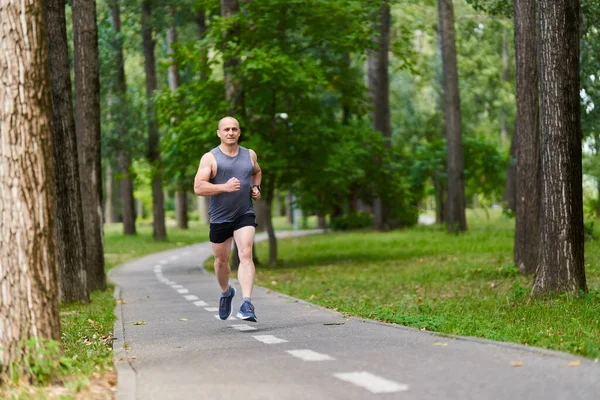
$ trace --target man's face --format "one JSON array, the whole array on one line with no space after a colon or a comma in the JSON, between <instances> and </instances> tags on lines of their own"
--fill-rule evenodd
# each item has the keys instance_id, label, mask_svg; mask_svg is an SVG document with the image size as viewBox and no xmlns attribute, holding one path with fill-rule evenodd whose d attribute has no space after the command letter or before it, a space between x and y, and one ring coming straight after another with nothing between
<instances>
[{"instance_id":1,"label":"man's face","mask_svg":"<svg viewBox=\"0 0 600 400\"><path fill-rule=\"evenodd\" d=\"M229 118L222 121L220 125L219 129L217 133L221 140L222 144L235 144L239 141L240 133L239 123L234 119L229 119Z\"/></svg>"}]
</instances>

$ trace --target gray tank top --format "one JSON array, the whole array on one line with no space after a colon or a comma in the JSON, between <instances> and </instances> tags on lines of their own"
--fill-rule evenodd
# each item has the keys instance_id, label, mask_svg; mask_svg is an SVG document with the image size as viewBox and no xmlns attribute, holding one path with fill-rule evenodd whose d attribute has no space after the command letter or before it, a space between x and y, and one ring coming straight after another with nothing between
<instances>
[{"instance_id":1,"label":"gray tank top","mask_svg":"<svg viewBox=\"0 0 600 400\"><path fill-rule=\"evenodd\" d=\"M254 214L253 206L251 196L252 175L253 169L252 161L250 157L250 153L248 149L240 146L237 156L232 157L225 155L218 146L210 151L216 159L217 169L217 175L209 181L214 184L223 184L233 177L237 178L240 182L240 191L229 193L222 193L217 195L211 196L210 200L209 209L210 223L215 224L233 222L241 216L247 214Z\"/></svg>"}]
</instances>

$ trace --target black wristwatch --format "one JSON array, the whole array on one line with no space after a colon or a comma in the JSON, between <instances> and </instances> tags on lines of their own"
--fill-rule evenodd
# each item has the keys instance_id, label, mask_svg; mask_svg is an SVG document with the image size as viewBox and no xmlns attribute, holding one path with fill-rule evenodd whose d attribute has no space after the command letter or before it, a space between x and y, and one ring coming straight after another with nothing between
<instances>
[{"instance_id":1,"label":"black wristwatch","mask_svg":"<svg viewBox=\"0 0 600 400\"><path fill-rule=\"evenodd\" d=\"M256 187L259 191L260 193L261 191L261 186L259 185L252 185L252 188Z\"/></svg>"}]
</instances>

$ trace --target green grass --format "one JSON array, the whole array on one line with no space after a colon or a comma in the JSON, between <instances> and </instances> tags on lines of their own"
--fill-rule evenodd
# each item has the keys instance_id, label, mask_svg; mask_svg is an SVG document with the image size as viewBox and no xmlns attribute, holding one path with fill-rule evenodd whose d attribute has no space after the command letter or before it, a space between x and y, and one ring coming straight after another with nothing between
<instances>
[{"instance_id":1,"label":"green grass","mask_svg":"<svg viewBox=\"0 0 600 400\"><path fill-rule=\"evenodd\" d=\"M600 350L600 241L586 241L586 271L590 293L582 298L562 297L527 302L532 279L518 275L512 260L514 222L493 213L489 221L481 211L478 216L470 213L468 232L459 236L449 235L440 227L418 227L408 230L385 233L371 232L337 233L279 240L280 266L272 268L262 266L257 269L257 284L349 314L448 334L471 336L525 344L564 351L592 358L598 357ZM268 247L265 242L256 245L259 259L268 259Z\"/></svg>"}]
</instances>

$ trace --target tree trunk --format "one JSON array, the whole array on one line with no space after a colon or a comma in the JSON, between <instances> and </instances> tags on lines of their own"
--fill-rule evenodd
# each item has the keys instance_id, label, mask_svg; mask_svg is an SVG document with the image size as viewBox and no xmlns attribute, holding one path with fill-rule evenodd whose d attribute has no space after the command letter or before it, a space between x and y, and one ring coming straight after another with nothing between
<instances>
[{"instance_id":1,"label":"tree trunk","mask_svg":"<svg viewBox=\"0 0 600 400\"><path fill-rule=\"evenodd\" d=\"M204 224L208 224L209 222L209 218L208 211L209 207L210 197L198 197L198 205L199 221Z\"/></svg>"},{"instance_id":2,"label":"tree trunk","mask_svg":"<svg viewBox=\"0 0 600 400\"><path fill-rule=\"evenodd\" d=\"M446 193L445 188L443 184L440 179L436 178L434 181L434 186L436 213L436 223L440 224L444 223L445 219L446 211Z\"/></svg>"},{"instance_id":3,"label":"tree trunk","mask_svg":"<svg viewBox=\"0 0 600 400\"><path fill-rule=\"evenodd\" d=\"M277 263L277 240L275 235L275 231L273 226L272 215L272 206L273 202L274 186L272 182L267 182L265 193L265 208L266 214L265 223L268 236L269 246L269 259L268 266L275 266Z\"/></svg>"},{"instance_id":4,"label":"tree trunk","mask_svg":"<svg viewBox=\"0 0 600 400\"><path fill-rule=\"evenodd\" d=\"M579 0L540 0L540 43L542 130L542 158L540 232L540 246L538 266L532 291L533 295L560 292L576 294L580 291L587 291L584 264L584 245L582 179L582 136L580 102L579 17Z\"/></svg>"},{"instance_id":5,"label":"tree trunk","mask_svg":"<svg viewBox=\"0 0 600 400\"><path fill-rule=\"evenodd\" d=\"M165 240L167 236L165 223L164 200L162 188L162 173L160 160L159 143L159 135L157 122L154 113L154 106L152 98L157 87L154 50L155 48L155 41L152 37L152 30L151 19L152 13L151 0L144 0L142 3L142 31L146 80L147 112L148 136L148 159L153 169L152 189L153 205L153 237L157 240Z\"/></svg>"},{"instance_id":6,"label":"tree trunk","mask_svg":"<svg viewBox=\"0 0 600 400\"><path fill-rule=\"evenodd\" d=\"M384 0L381 5L378 13L377 22L379 35L374 38L376 49L369 51L367 63L368 65L368 86L373 108L371 115L373 129L377 130L381 132L388 147L391 145L391 126L389 100L388 57L390 38L390 30L391 14L389 0ZM388 224L388 218L389 214L388 207L374 189L374 202L373 206L374 212L373 224L375 229L384 230ZM381 160L375 160L376 163L381 164Z\"/></svg>"},{"instance_id":7,"label":"tree trunk","mask_svg":"<svg viewBox=\"0 0 600 400\"><path fill-rule=\"evenodd\" d=\"M55 242L54 221L56 213L56 186L53 157L51 85L49 76L47 34L43 2L0 2L0 42L3 46L0 61L0 163L0 291L2 299L0 305L0 382L9 380L12 373L18 376L31 374L31 370L23 364L23 358L28 352L24 347L24 340L60 339L58 288L58 270L55 255Z\"/></svg>"},{"instance_id":8,"label":"tree trunk","mask_svg":"<svg viewBox=\"0 0 600 400\"><path fill-rule=\"evenodd\" d=\"M541 163L539 117L539 81L537 53L536 14L536 0L515 0L514 6L515 12L515 41L517 117L515 134L517 167L516 192L516 212L514 258L520 273L527 275L535 273L538 262L538 253L540 225L539 220L540 194L540 173Z\"/></svg>"},{"instance_id":9,"label":"tree trunk","mask_svg":"<svg viewBox=\"0 0 600 400\"><path fill-rule=\"evenodd\" d=\"M507 174L503 198L504 201L512 212L516 212L517 206L517 162L516 155L518 139L518 130L515 129L512 137L509 155L509 159L507 169Z\"/></svg>"},{"instance_id":10,"label":"tree trunk","mask_svg":"<svg viewBox=\"0 0 600 400\"><path fill-rule=\"evenodd\" d=\"M188 209L187 192L183 190L178 190L175 197L176 199L176 224L179 229L188 229L189 226L188 221Z\"/></svg>"},{"instance_id":11,"label":"tree trunk","mask_svg":"<svg viewBox=\"0 0 600 400\"><path fill-rule=\"evenodd\" d=\"M266 225L267 211L267 207L265 199L259 199L261 200L255 201L254 206L256 218L257 227L256 228L257 232L261 232L265 230Z\"/></svg>"},{"instance_id":12,"label":"tree trunk","mask_svg":"<svg viewBox=\"0 0 600 400\"><path fill-rule=\"evenodd\" d=\"M136 235L134 193L133 180L131 172L131 161L132 157L127 145L123 145L119 154L120 193L123 225L123 233L126 235ZM109 0L108 4L114 29L116 34L114 46L114 54L116 62L116 75L117 83L116 85L119 108L124 114L127 107L127 88L124 64L123 48L121 38L121 28L120 9L118 0ZM124 115L119 115L119 130L123 139L128 136L128 129Z\"/></svg>"},{"instance_id":13,"label":"tree trunk","mask_svg":"<svg viewBox=\"0 0 600 400\"><path fill-rule=\"evenodd\" d=\"M200 51L200 76L203 81L208 80L210 69L208 63L208 52L205 48ZM206 19L206 11L202 9L198 11L196 19L196 23L198 27L199 40L203 40L205 38L207 30Z\"/></svg>"},{"instance_id":14,"label":"tree trunk","mask_svg":"<svg viewBox=\"0 0 600 400\"><path fill-rule=\"evenodd\" d=\"M242 106L240 81L235 77L236 70L239 66L239 59L236 57L228 57L224 60L223 67L224 71L225 95L226 99L229 103L229 112L233 115L240 113ZM221 16L224 18L229 18L235 15L239 12L239 0L221 0ZM239 43L239 24L233 24L230 29L225 32L224 36L229 43Z\"/></svg>"},{"instance_id":15,"label":"tree trunk","mask_svg":"<svg viewBox=\"0 0 600 400\"><path fill-rule=\"evenodd\" d=\"M104 219L105 223L114 223L114 212L113 189L113 184L114 178L111 165L107 162L105 170L105 196Z\"/></svg>"},{"instance_id":16,"label":"tree trunk","mask_svg":"<svg viewBox=\"0 0 600 400\"><path fill-rule=\"evenodd\" d=\"M88 288L90 292L99 289L103 291L106 287L106 277L104 267L102 211L101 202L102 197L101 158L99 66L98 53L98 40L96 20L96 0L73 0L72 19L73 23L75 84L76 102L76 126L80 176L81 196L83 206Z\"/></svg>"},{"instance_id":17,"label":"tree trunk","mask_svg":"<svg viewBox=\"0 0 600 400\"><path fill-rule=\"evenodd\" d=\"M438 0L438 9L442 51L444 94L444 112L446 128L447 149L448 185L447 212L446 219L448 232L466 231L467 227L465 213L464 176L461 125L461 115L455 40L454 17L452 0Z\"/></svg>"},{"instance_id":18,"label":"tree trunk","mask_svg":"<svg viewBox=\"0 0 600 400\"><path fill-rule=\"evenodd\" d=\"M505 28L503 34L503 44L502 59L503 69L502 78L503 82L509 82L509 73L508 50L508 29ZM506 121L506 111L503 105L500 112L501 132L501 143L504 144L507 142L508 138L507 126Z\"/></svg>"},{"instance_id":19,"label":"tree trunk","mask_svg":"<svg viewBox=\"0 0 600 400\"><path fill-rule=\"evenodd\" d=\"M288 190L286 194L285 209L287 220L289 224L293 224L294 220L293 211L293 194L291 190Z\"/></svg>"},{"instance_id":20,"label":"tree trunk","mask_svg":"<svg viewBox=\"0 0 600 400\"><path fill-rule=\"evenodd\" d=\"M135 222L136 218L133 182L131 170L131 165L132 163L130 153L127 151L122 151L119 155L119 160L121 171L123 175L120 181L120 192L122 207L123 231L124 235L136 235L136 227Z\"/></svg>"},{"instance_id":21,"label":"tree trunk","mask_svg":"<svg viewBox=\"0 0 600 400\"><path fill-rule=\"evenodd\" d=\"M48 49L53 111L53 143L56 185L56 261L59 266L60 286L60 299L67 303L76 302L89 303L89 297L85 257L84 217L81 199L76 131L73 113L72 90L66 29L65 6L64 0L46 0L46 16L48 41L53 44Z\"/></svg>"}]
</instances>

